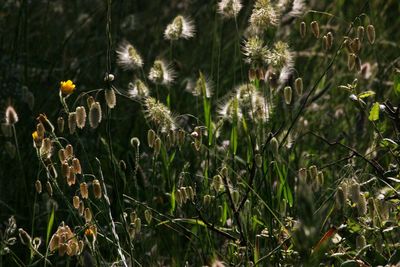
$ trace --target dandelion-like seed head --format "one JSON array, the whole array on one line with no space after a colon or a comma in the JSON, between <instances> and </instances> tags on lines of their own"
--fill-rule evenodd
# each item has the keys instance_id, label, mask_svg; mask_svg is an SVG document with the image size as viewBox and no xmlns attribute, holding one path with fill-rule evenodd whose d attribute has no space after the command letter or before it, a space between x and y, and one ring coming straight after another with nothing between
<instances>
[{"instance_id":1,"label":"dandelion-like seed head","mask_svg":"<svg viewBox=\"0 0 400 267\"><path fill-rule=\"evenodd\" d=\"M196 81L190 80L186 86L186 90L191 93L195 96L204 96L209 99L212 95L212 89L213 85L211 80L200 72L200 74L197 80Z\"/></svg>"},{"instance_id":2,"label":"dandelion-like seed head","mask_svg":"<svg viewBox=\"0 0 400 267\"><path fill-rule=\"evenodd\" d=\"M193 22L190 18L185 17L181 15L176 16L174 19L166 28L164 34L165 39L173 41L180 39L188 39L194 36L195 34L195 30Z\"/></svg>"},{"instance_id":3,"label":"dandelion-like seed head","mask_svg":"<svg viewBox=\"0 0 400 267\"><path fill-rule=\"evenodd\" d=\"M172 83L175 77L175 73L171 66L166 63L162 60L156 60L150 70L148 78L153 82L156 84L159 84L168 85Z\"/></svg>"},{"instance_id":4,"label":"dandelion-like seed head","mask_svg":"<svg viewBox=\"0 0 400 267\"><path fill-rule=\"evenodd\" d=\"M218 108L218 113L222 119L226 120L231 122L235 120L240 120L242 117L242 113L240 108L239 107L238 99L237 99L236 95L232 95L234 96L229 97L226 101L220 104Z\"/></svg>"},{"instance_id":5,"label":"dandelion-like seed head","mask_svg":"<svg viewBox=\"0 0 400 267\"><path fill-rule=\"evenodd\" d=\"M149 95L149 90L142 80L138 79L133 82L130 82L128 85L128 93L129 97L134 98L138 98L138 99L146 97Z\"/></svg>"},{"instance_id":6,"label":"dandelion-like seed head","mask_svg":"<svg viewBox=\"0 0 400 267\"><path fill-rule=\"evenodd\" d=\"M19 118L15 110L12 106L8 106L6 109L5 114L5 121L7 125L13 125L18 122Z\"/></svg>"},{"instance_id":7,"label":"dandelion-like seed head","mask_svg":"<svg viewBox=\"0 0 400 267\"><path fill-rule=\"evenodd\" d=\"M289 68L293 66L293 56L291 52L287 43L281 41L277 41L279 42L275 43L274 48L270 54L269 57L269 62L274 68L281 69L285 67Z\"/></svg>"},{"instance_id":8,"label":"dandelion-like seed head","mask_svg":"<svg viewBox=\"0 0 400 267\"><path fill-rule=\"evenodd\" d=\"M76 89L76 85L70 80L66 80L68 81L61 81L60 84L60 89L63 95L68 95L72 94L75 90Z\"/></svg>"},{"instance_id":9,"label":"dandelion-like seed head","mask_svg":"<svg viewBox=\"0 0 400 267\"><path fill-rule=\"evenodd\" d=\"M259 33L271 26L276 26L278 23L278 16L277 12L270 2L270 0L257 0L254 5L249 21L252 29L255 33Z\"/></svg>"},{"instance_id":10,"label":"dandelion-like seed head","mask_svg":"<svg viewBox=\"0 0 400 267\"><path fill-rule=\"evenodd\" d=\"M243 49L243 54L246 56L245 61L246 63L251 64L256 67L262 66L267 61L269 52L268 48L265 46L263 40L256 36L247 39L244 44Z\"/></svg>"},{"instance_id":11,"label":"dandelion-like seed head","mask_svg":"<svg viewBox=\"0 0 400 267\"><path fill-rule=\"evenodd\" d=\"M142 58L134 46L128 42L124 41L119 47L116 52L117 54L117 63L122 69L127 70L132 70L140 68L143 66L143 62Z\"/></svg>"},{"instance_id":12,"label":"dandelion-like seed head","mask_svg":"<svg viewBox=\"0 0 400 267\"><path fill-rule=\"evenodd\" d=\"M242 8L242 4L240 0L221 0L218 4L218 13L220 13L223 17L228 18L238 17L237 16L238 14Z\"/></svg>"},{"instance_id":13,"label":"dandelion-like seed head","mask_svg":"<svg viewBox=\"0 0 400 267\"><path fill-rule=\"evenodd\" d=\"M176 128L176 124L170 110L166 106L155 99L151 97L147 97L144 102L145 110L145 114L147 119L159 127L162 132L170 132L168 131L173 130Z\"/></svg>"}]
</instances>

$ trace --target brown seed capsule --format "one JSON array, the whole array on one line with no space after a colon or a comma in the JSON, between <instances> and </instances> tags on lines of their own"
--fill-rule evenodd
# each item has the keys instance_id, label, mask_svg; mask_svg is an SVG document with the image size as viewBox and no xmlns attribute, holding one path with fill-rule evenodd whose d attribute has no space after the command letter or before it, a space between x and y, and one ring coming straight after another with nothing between
<instances>
[{"instance_id":1,"label":"brown seed capsule","mask_svg":"<svg viewBox=\"0 0 400 267\"><path fill-rule=\"evenodd\" d=\"M93 191L95 198L100 199L102 196L102 191L100 183L100 181L96 179L92 181L93 185Z\"/></svg>"},{"instance_id":2,"label":"brown seed capsule","mask_svg":"<svg viewBox=\"0 0 400 267\"><path fill-rule=\"evenodd\" d=\"M320 34L319 25L317 21L312 21L311 24L311 28L313 33L316 38L319 38Z\"/></svg>"},{"instance_id":3,"label":"brown seed capsule","mask_svg":"<svg viewBox=\"0 0 400 267\"><path fill-rule=\"evenodd\" d=\"M73 166L70 166L69 169L69 176L67 178L67 184L70 186L74 185L76 182L76 174L75 174Z\"/></svg>"},{"instance_id":4,"label":"brown seed capsule","mask_svg":"<svg viewBox=\"0 0 400 267\"><path fill-rule=\"evenodd\" d=\"M307 29L306 28L306 24L303 20L300 24L300 34L301 38L305 38Z\"/></svg>"},{"instance_id":5,"label":"brown seed capsule","mask_svg":"<svg viewBox=\"0 0 400 267\"><path fill-rule=\"evenodd\" d=\"M252 68L250 68L248 72L248 75L249 81L253 81L256 80L257 74L256 75L256 70Z\"/></svg>"},{"instance_id":6,"label":"brown seed capsule","mask_svg":"<svg viewBox=\"0 0 400 267\"><path fill-rule=\"evenodd\" d=\"M95 104L95 99L91 96L90 95L87 99L87 104L89 110L94 102Z\"/></svg>"},{"instance_id":7,"label":"brown seed capsule","mask_svg":"<svg viewBox=\"0 0 400 267\"><path fill-rule=\"evenodd\" d=\"M343 45L346 49L348 53L353 53L354 51L352 49L351 42L352 44L352 39L348 37L345 37L345 39Z\"/></svg>"},{"instance_id":8,"label":"brown seed capsule","mask_svg":"<svg viewBox=\"0 0 400 267\"><path fill-rule=\"evenodd\" d=\"M65 122L63 117L58 117L57 122L58 131L61 133L63 133L64 129Z\"/></svg>"},{"instance_id":9,"label":"brown seed capsule","mask_svg":"<svg viewBox=\"0 0 400 267\"><path fill-rule=\"evenodd\" d=\"M89 208L85 208L84 213L84 215L86 223L87 223L91 222L92 218L92 213Z\"/></svg>"},{"instance_id":10,"label":"brown seed capsule","mask_svg":"<svg viewBox=\"0 0 400 267\"><path fill-rule=\"evenodd\" d=\"M284 96L285 102L288 106L291 103L292 99L292 88L290 86L286 86L284 89Z\"/></svg>"},{"instance_id":11,"label":"brown seed capsule","mask_svg":"<svg viewBox=\"0 0 400 267\"><path fill-rule=\"evenodd\" d=\"M19 234L20 240L22 244L30 246L31 245L31 241L32 239L28 233L24 230L21 228L19 228Z\"/></svg>"},{"instance_id":12,"label":"brown seed capsule","mask_svg":"<svg viewBox=\"0 0 400 267\"><path fill-rule=\"evenodd\" d=\"M353 70L356 62L356 55L353 53L349 54L348 55L348 60L347 62L348 68L350 71Z\"/></svg>"},{"instance_id":13,"label":"brown seed capsule","mask_svg":"<svg viewBox=\"0 0 400 267\"><path fill-rule=\"evenodd\" d=\"M46 184L46 189L49 196L52 197L53 193L52 187L49 181L47 181Z\"/></svg>"},{"instance_id":14,"label":"brown seed capsule","mask_svg":"<svg viewBox=\"0 0 400 267\"><path fill-rule=\"evenodd\" d=\"M67 178L69 178L69 174L70 170L68 163L65 161L61 164L61 171L62 177Z\"/></svg>"},{"instance_id":15,"label":"brown seed capsule","mask_svg":"<svg viewBox=\"0 0 400 267\"><path fill-rule=\"evenodd\" d=\"M80 201L79 203L79 207L78 211L80 215L81 216L85 215L84 214L85 207L83 201Z\"/></svg>"},{"instance_id":16,"label":"brown seed capsule","mask_svg":"<svg viewBox=\"0 0 400 267\"><path fill-rule=\"evenodd\" d=\"M265 72L263 68L259 68L258 70L257 68L257 76L258 80L262 81L263 79L264 81L265 73Z\"/></svg>"},{"instance_id":17,"label":"brown seed capsule","mask_svg":"<svg viewBox=\"0 0 400 267\"><path fill-rule=\"evenodd\" d=\"M257 167L260 168L262 167L262 163L263 161L262 157L258 152L255 156L255 162Z\"/></svg>"},{"instance_id":18,"label":"brown seed capsule","mask_svg":"<svg viewBox=\"0 0 400 267\"><path fill-rule=\"evenodd\" d=\"M159 154L161 149L161 139L158 137L157 137L154 142L154 154L156 158Z\"/></svg>"},{"instance_id":19,"label":"brown seed capsule","mask_svg":"<svg viewBox=\"0 0 400 267\"><path fill-rule=\"evenodd\" d=\"M87 117L85 108L82 106L80 106L76 108L76 122L77 126L79 129L83 129L86 123L86 117Z\"/></svg>"},{"instance_id":20,"label":"brown seed capsule","mask_svg":"<svg viewBox=\"0 0 400 267\"><path fill-rule=\"evenodd\" d=\"M326 35L324 35L322 39L323 47L325 51L328 51L329 50L328 39Z\"/></svg>"},{"instance_id":21,"label":"brown seed capsule","mask_svg":"<svg viewBox=\"0 0 400 267\"><path fill-rule=\"evenodd\" d=\"M52 145L52 141L48 138L44 138L46 139L43 139L42 145L40 149L40 154L42 158L50 158L53 146Z\"/></svg>"},{"instance_id":22,"label":"brown seed capsule","mask_svg":"<svg viewBox=\"0 0 400 267\"><path fill-rule=\"evenodd\" d=\"M116 98L115 91L112 89L106 89L105 92L105 99L107 104L110 109L113 109L115 107L116 103Z\"/></svg>"},{"instance_id":23,"label":"brown seed capsule","mask_svg":"<svg viewBox=\"0 0 400 267\"><path fill-rule=\"evenodd\" d=\"M102 119L102 113L101 106L99 102L94 102L91 106L89 112L89 123L92 129L93 127L93 129L97 128Z\"/></svg>"},{"instance_id":24,"label":"brown seed capsule","mask_svg":"<svg viewBox=\"0 0 400 267\"><path fill-rule=\"evenodd\" d=\"M373 25L368 25L367 28L367 37L370 44L374 44L376 36L375 31L375 29Z\"/></svg>"},{"instance_id":25,"label":"brown seed capsule","mask_svg":"<svg viewBox=\"0 0 400 267\"><path fill-rule=\"evenodd\" d=\"M309 170L310 176L312 180L316 180L317 179L318 171L317 167L314 165L313 165L309 167Z\"/></svg>"},{"instance_id":26,"label":"brown seed capsule","mask_svg":"<svg viewBox=\"0 0 400 267\"><path fill-rule=\"evenodd\" d=\"M357 36L360 40L362 43L364 36L365 30L363 26L358 26L357 31Z\"/></svg>"},{"instance_id":27,"label":"brown seed capsule","mask_svg":"<svg viewBox=\"0 0 400 267\"><path fill-rule=\"evenodd\" d=\"M79 159L75 158L72 161L72 165L75 173L78 174L82 174L81 164L80 163Z\"/></svg>"},{"instance_id":28,"label":"brown seed capsule","mask_svg":"<svg viewBox=\"0 0 400 267\"><path fill-rule=\"evenodd\" d=\"M63 162L66 160L66 153L65 155L66 151L64 149L60 149L58 152L58 156L61 164Z\"/></svg>"},{"instance_id":29,"label":"brown seed capsule","mask_svg":"<svg viewBox=\"0 0 400 267\"><path fill-rule=\"evenodd\" d=\"M303 182L307 180L307 169L305 168L300 168L298 172L300 182L301 181L303 181Z\"/></svg>"},{"instance_id":30,"label":"brown seed capsule","mask_svg":"<svg viewBox=\"0 0 400 267\"><path fill-rule=\"evenodd\" d=\"M39 138L40 140L44 139L45 134L45 130L44 125L40 122L39 122L36 127L38 136L38 140Z\"/></svg>"},{"instance_id":31,"label":"brown seed capsule","mask_svg":"<svg viewBox=\"0 0 400 267\"><path fill-rule=\"evenodd\" d=\"M76 112L71 112L70 114L69 112L68 121L68 125L70 134L74 134L75 133L77 124L76 123Z\"/></svg>"},{"instance_id":32,"label":"brown seed capsule","mask_svg":"<svg viewBox=\"0 0 400 267\"><path fill-rule=\"evenodd\" d=\"M358 54L360 52L361 46L361 42L359 38L358 37L354 39L351 44L352 49L355 54Z\"/></svg>"},{"instance_id":33,"label":"brown seed capsule","mask_svg":"<svg viewBox=\"0 0 400 267\"><path fill-rule=\"evenodd\" d=\"M68 159L73 157L74 155L73 146L70 144L68 144L65 148L65 157Z\"/></svg>"},{"instance_id":34,"label":"brown seed capsule","mask_svg":"<svg viewBox=\"0 0 400 267\"><path fill-rule=\"evenodd\" d=\"M80 205L80 200L79 196L74 196L73 199L73 205L75 209L79 209Z\"/></svg>"},{"instance_id":35,"label":"brown seed capsule","mask_svg":"<svg viewBox=\"0 0 400 267\"><path fill-rule=\"evenodd\" d=\"M151 148L153 148L155 139L156 137L156 133L153 131L155 130L149 129L147 135L148 146Z\"/></svg>"},{"instance_id":36,"label":"brown seed capsule","mask_svg":"<svg viewBox=\"0 0 400 267\"><path fill-rule=\"evenodd\" d=\"M301 79L300 77L296 79L295 82L295 89L298 96L301 96L303 91L303 84L302 77Z\"/></svg>"},{"instance_id":37,"label":"brown seed capsule","mask_svg":"<svg viewBox=\"0 0 400 267\"><path fill-rule=\"evenodd\" d=\"M80 184L80 192L83 200L84 199L88 199L88 187L86 183L87 182L83 182L81 183Z\"/></svg>"},{"instance_id":38,"label":"brown seed capsule","mask_svg":"<svg viewBox=\"0 0 400 267\"><path fill-rule=\"evenodd\" d=\"M326 36L327 36L327 45L329 51L332 47L333 45L333 36L332 32L328 32Z\"/></svg>"},{"instance_id":39,"label":"brown seed capsule","mask_svg":"<svg viewBox=\"0 0 400 267\"><path fill-rule=\"evenodd\" d=\"M36 180L35 185L36 192L39 194L42 192L42 185L40 181L41 180Z\"/></svg>"}]
</instances>

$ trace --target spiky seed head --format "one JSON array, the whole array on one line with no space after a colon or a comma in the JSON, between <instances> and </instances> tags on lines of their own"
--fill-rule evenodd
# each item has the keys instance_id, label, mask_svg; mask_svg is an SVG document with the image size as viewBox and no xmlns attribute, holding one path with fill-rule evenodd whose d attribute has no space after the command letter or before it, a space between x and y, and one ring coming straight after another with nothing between
<instances>
[{"instance_id":1,"label":"spiky seed head","mask_svg":"<svg viewBox=\"0 0 400 267\"><path fill-rule=\"evenodd\" d=\"M35 185L36 192L39 194L42 192L42 182L41 184L40 180L36 180Z\"/></svg>"},{"instance_id":2,"label":"spiky seed head","mask_svg":"<svg viewBox=\"0 0 400 267\"><path fill-rule=\"evenodd\" d=\"M320 36L320 32L319 25L317 21L312 21L311 23L311 27L313 34L315 37L316 38L318 39Z\"/></svg>"},{"instance_id":3,"label":"spiky seed head","mask_svg":"<svg viewBox=\"0 0 400 267\"><path fill-rule=\"evenodd\" d=\"M274 68L282 70L279 78L281 81L284 73L284 69L289 69L293 66L294 62L293 57L293 53L290 51L289 46L286 42L279 41L274 44L274 48L273 49L269 54L267 63L272 65Z\"/></svg>"},{"instance_id":4,"label":"spiky seed head","mask_svg":"<svg viewBox=\"0 0 400 267\"><path fill-rule=\"evenodd\" d=\"M95 198L100 199L102 196L102 191L100 181L98 179L94 179L92 183L93 185L93 191Z\"/></svg>"},{"instance_id":5,"label":"spiky seed head","mask_svg":"<svg viewBox=\"0 0 400 267\"><path fill-rule=\"evenodd\" d=\"M218 7L217 12L221 14L224 18L233 18L237 17L238 14L242 8L242 4L240 0L222 0L218 2Z\"/></svg>"},{"instance_id":6,"label":"spiky seed head","mask_svg":"<svg viewBox=\"0 0 400 267\"><path fill-rule=\"evenodd\" d=\"M301 77L300 77L296 79L295 82L295 89L298 96L301 96L303 92L303 81Z\"/></svg>"},{"instance_id":7,"label":"spiky seed head","mask_svg":"<svg viewBox=\"0 0 400 267\"><path fill-rule=\"evenodd\" d=\"M98 127L102 119L102 113L101 106L99 102L93 102L91 106L89 112L89 123L91 127L92 128L94 129Z\"/></svg>"},{"instance_id":8,"label":"spiky seed head","mask_svg":"<svg viewBox=\"0 0 400 267\"><path fill-rule=\"evenodd\" d=\"M82 106L78 106L80 107L77 107L75 112L76 114L76 124L79 129L83 129L86 123L86 116L87 118L86 109Z\"/></svg>"},{"instance_id":9,"label":"spiky seed head","mask_svg":"<svg viewBox=\"0 0 400 267\"><path fill-rule=\"evenodd\" d=\"M112 89L106 89L105 92L105 98L107 105L110 109L113 109L116 105L116 97L114 89L110 88Z\"/></svg>"},{"instance_id":10,"label":"spiky seed head","mask_svg":"<svg viewBox=\"0 0 400 267\"><path fill-rule=\"evenodd\" d=\"M61 133L63 133L64 129L65 122L63 116L62 118L61 116L57 118L57 123L58 131Z\"/></svg>"},{"instance_id":11,"label":"spiky seed head","mask_svg":"<svg viewBox=\"0 0 400 267\"><path fill-rule=\"evenodd\" d=\"M168 40L175 41L179 39L188 39L194 36L195 34L195 30L193 22L190 18L181 15L176 16L173 21L168 25L167 26L164 33L164 38Z\"/></svg>"},{"instance_id":12,"label":"spiky seed head","mask_svg":"<svg viewBox=\"0 0 400 267\"><path fill-rule=\"evenodd\" d=\"M327 37L327 47L329 51L332 47L333 45L333 39L334 41L333 34L333 33L329 31L326 35Z\"/></svg>"},{"instance_id":13,"label":"spiky seed head","mask_svg":"<svg viewBox=\"0 0 400 267\"><path fill-rule=\"evenodd\" d=\"M271 150L275 156L279 155L279 144L278 140L274 137L270 140Z\"/></svg>"},{"instance_id":14,"label":"spiky seed head","mask_svg":"<svg viewBox=\"0 0 400 267\"><path fill-rule=\"evenodd\" d=\"M116 52L117 54L117 63L122 69L127 70L134 70L142 67L143 66L143 62L142 58L134 46L128 42L127 43L126 41L119 45L119 46Z\"/></svg>"},{"instance_id":15,"label":"spiky seed head","mask_svg":"<svg viewBox=\"0 0 400 267\"><path fill-rule=\"evenodd\" d=\"M75 209L79 209L80 204L80 200L79 196L75 195L73 198L73 205Z\"/></svg>"},{"instance_id":16,"label":"spiky seed head","mask_svg":"<svg viewBox=\"0 0 400 267\"><path fill-rule=\"evenodd\" d=\"M71 112L70 114L69 112L68 119L68 125L70 134L74 134L76 130L77 125L76 120L76 112Z\"/></svg>"},{"instance_id":17,"label":"spiky seed head","mask_svg":"<svg viewBox=\"0 0 400 267\"><path fill-rule=\"evenodd\" d=\"M287 105L291 104L292 100L292 88L290 86L286 86L284 89L284 96L285 102Z\"/></svg>"},{"instance_id":18,"label":"spiky seed head","mask_svg":"<svg viewBox=\"0 0 400 267\"><path fill-rule=\"evenodd\" d=\"M53 193L53 190L51 185L49 181L47 181L46 184L46 189L49 196L52 197Z\"/></svg>"},{"instance_id":19,"label":"spiky seed head","mask_svg":"<svg viewBox=\"0 0 400 267\"><path fill-rule=\"evenodd\" d=\"M174 80L176 75L175 76L175 72L172 68L171 65L167 64L165 61L161 60L155 60L151 69L150 70L148 78L154 83L157 84L167 85L171 84Z\"/></svg>"},{"instance_id":20,"label":"spiky seed head","mask_svg":"<svg viewBox=\"0 0 400 267\"><path fill-rule=\"evenodd\" d=\"M255 33L260 33L266 30L272 26L276 26L279 22L278 15L276 11L276 9L269 0L256 0L256 1L253 8L252 13L249 19L250 27L254 32Z\"/></svg>"},{"instance_id":21,"label":"spiky seed head","mask_svg":"<svg viewBox=\"0 0 400 267\"><path fill-rule=\"evenodd\" d=\"M350 53L349 55L348 53L348 60L347 62L348 68L350 71L354 69L356 62L356 55L354 53Z\"/></svg>"},{"instance_id":22,"label":"spiky seed head","mask_svg":"<svg viewBox=\"0 0 400 267\"><path fill-rule=\"evenodd\" d=\"M374 44L376 36L375 29L373 25L368 25L367 28L367 37L370 44Z\"/></svg>"},{"instance_id":23,"label":"spiky seed head","mask_svg":"<svg viewBox=\"0 0 400 267\"><path fill-rule=\"evenodd\" d=\"M300 23L300 34L301 38L302 38L304 39L306 35L307 29L306 23L303 21Z\"/></svg>"},{"instance_id":24,"label":"spiky seed head","mask_svg":"<svg viewBox=\"0 0 400 267\"><path fill-rule=\"evenodd\" d=\"M137 78L134 82L130 82L128 85L128 95L132 98L136 98L140 99L149 96L149 90L148 88L142 80L138 79Z\"/></svg>"},{"instance_id":25,"label":"spiky seed head","mask_svg":"<svg viewBox=\"0 0 400 267\"><path fill-rule=\"evenodd\" d=\"M88 194L88 186L86 182L82 182L81 184L80 182L80 192L83 200L84 199L88 199L89 195Z\"/></svg>"},{"instance_id":26,"label":"spiky seed head","mask_svg":"<svg viewBox=\"0 0 400 267\"><path fill-rule=\"evenodd\" d=\"M357 36L360 40L362 42L364 38L365 30L366 29L362 26L358 26L357 31Z\"/></svg>"},{"instance_id":27,"label":"spiky seed head","mask_svg":"<svg viewBox=\"0 0 400 267\"><path fill-rule=\"evenodd\" d=\"M191 80L187 83L186 90L195 96L202 96L207 98L211 97L213 92L212 91L213 84L210 78L206 77L201 71L198 78L196 81Z\"/></svg>"},{"instance_id":28,"label":"spiky seed head","mask_svg":"<svg viewBox=\"0 0 400 267\"><path fill-rule=\"evenodd\" d=\"M169 132L170 130L174 130L176 127L175 119L173 117L170 110L166 106L155 99L151 97L147 97L144 102L145 110L145 115L148 120L158 126L162 133L163 132Z\"/></svg>"},{"instance_id":29,"label":"spiky seed head","mask_svg":"<svg viewBox=\"0 0 400 267\"><path fill-rule=\"evenodd\" d=\"M13 125L18 122L19 119L17 114L15 110L12 106L8 106L6 109L5 114L5 121L7 125Z\"/></svg>"},{"instance_id":30,"label":"spiky seed head","mask_svg":"<svg viewBox=\"0 0 400 267\"><path fill-rule=\"evenodd\" d=\"M269 52L268 48L264 44L263 40L258 37L258 36L254 36L249 38L244 42L243 51L244 56L245 54L245 62L255 67L260 67L264 65L267 61L268 60Z\"/></svg>"},{"instance_id":31,"label":"spiky seed head","mask_svg":"<svg viewBox=\"0 0 400 267\"><path fill-rule=\"evenodd\" d=\"M84 216L86 223L88 223L92 221L92 213L90 209L89 208L85 208L84 212Z\"/></svg>"}]
</instances>

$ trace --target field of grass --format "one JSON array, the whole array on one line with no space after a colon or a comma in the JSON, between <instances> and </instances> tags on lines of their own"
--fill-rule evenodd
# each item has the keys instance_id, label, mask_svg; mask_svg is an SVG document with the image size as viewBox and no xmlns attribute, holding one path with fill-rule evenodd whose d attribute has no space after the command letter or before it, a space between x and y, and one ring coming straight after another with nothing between
<instances>
[{"instance_id":1,"label":"field of grass","mask_svg":"<svg viewBox=\"0 0 400 267\"><path fill-rule=\"evenodd\" d=\"M170 0L133 1L113 0L3 0L0 4L0 105L1 116L0 149L0 266L344 266L400 266L400 111L398 107L400 96L400 5L398 0L337 0L331 1L309 0Z\"/></svg>"}]
</instances>

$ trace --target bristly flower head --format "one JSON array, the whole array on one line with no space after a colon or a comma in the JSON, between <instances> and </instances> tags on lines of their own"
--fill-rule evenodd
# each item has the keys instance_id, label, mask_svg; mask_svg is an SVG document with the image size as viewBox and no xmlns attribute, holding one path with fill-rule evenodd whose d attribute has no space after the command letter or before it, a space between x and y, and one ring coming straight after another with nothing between
<instances>
[{"instance_id":1,"label":"bristly flower head","mask_svg":"<svg viewBox=\"0 0 400 267\"><path fill-rule=\"evenodd\" d=\"M172 83L175 77L175 73L171 66L166 63L162 60L156 60L150 70L148 78L153 82L156 84L159 84L168 85Z\"/></svg>"},{"instance_id":2,"label":"bristly flower head","mask_svg":"<svg viewBox=\"0 0 400 267\"><path fill-rule=\"evenodd\" d=\"M173 130L176 128L175 124L176 124L170 110L166 106L155 99L151 97L147 97L144 102L146 118L157 126L159 127L162 132L170 132L168 131Z\"/></svg>"},{"instance_id":3,"label":"bristly flower head","mask_svg":"<svg viewBox=\"0 0 400 267\"><path fill-rule=\"evenodd\" d=\"M134 98L143 98L148 96L149 94L149 90L142 80L138 79L133 82L130 82L128 85L128 93L129 97Z\"/></svg>"},{"instance_id":4,"label":"bristly flower head","mask_svg":"<svg viewBox=\"0 0 400 267\"><path fill-rule=\"evenodd\" d=\"M273 51L270 53L269 58L269 63L275 68L281 69L281 68L285 67L289 68L293 66L293 57L288 45L288 44L281 41L277 41L279 42L275 43Z\"/></svg>"},{"instance_id":5,"label":"bristly flower head","mask_svg":"<svg viewBox=\"0 0 400 267\"><path fill-rule=\"evenodd\" d=\"M191 80L187 83L186 90L191 93L195 96L202 96L208 98L212 97L212 82L208 77L204 76L202 72L201 71L198 78L196 81L192 80Z\"/></svg>"},{"instance_id":6,"label":"bristly flower head","mask_svg":"<svg viewBox=\"0 0 400 267\"><path fill-rule=\"evenodd\" d=\"M143 62L142 58L134 46L128 42L124 41L119 47L116 52L117 54L117 63L122 69L127 70L132 70L143 67Z\"/></svg>"},{"instance_id":7,"label":"bristly flower head","mask_svg":"<svg viewBox=\"0 0 400 267\"><path fill-rule=\"evenodd\" d=\"M259 33L271 26L276 26L278 23L278 15L274 7L270 1L271 0L256 0L249 20L250 24L250 26L255 33Z\"/></svg>"},{"instance_id":8,"label":"bristly flower head","mask_svg":"<svg viewBox=\"0 0 400 267\"><path fill-rule=\"evenodd\" d=\"M267 61L269 52L267 47L265 46L263 40L256 36L255 37L251 37L246 40L243 47L243 53L246 57L245 62L252 65L256 67L259 67L263 65Z\"/></svg>"},{"instance_id":9,"label":"bristly flower head","mask_svg":"<svg viewBox=\"0 0 400 267\"><path fill-rule=\"evenodd\" d=\"M61 81L60 84L60 89L62 94L64 95L68 95L72 94L75 90L76 86L71 80L66 80L68 81Z\"/></svg>"},{"instance_id":10,"label":"bristly flower head","mask_svg":"<svg viewBox=\"0 0 400 267\"><path fill-rule=\"evenodd\" d=\"M279 9L282 16L282 21L286 21L288 18L293 17L299 17L304 13L306 5L305 6L304 0L280 0L277 4L277 8Z\"/></svg>"},{"instance_id":11,"label":"bristly flower head","mask_svg":"<svg viewBox=\"0 0 400 267\"><path fill-rule=\"evenodd\" d=\"M183 38L184 39L188 39L194 36L195 34L195 29L193 23L193 21L189 18L181 16L183 15L178 15L167 27L164 33L164 35L165 39L173 41Z\"/></svg>"},{"instance_id":12,"label":"bristly flower head","mask_svg":"<svg viewBox=\"0 0 400 267\"><path fill-rule=\"evenodd\" d=\"M221 0L218 4L218 13L222 14L222 16L226 18L230 18L237 17L238 14L242 7L241 1L239 0Z\"/></svg>"}]
</instances>

